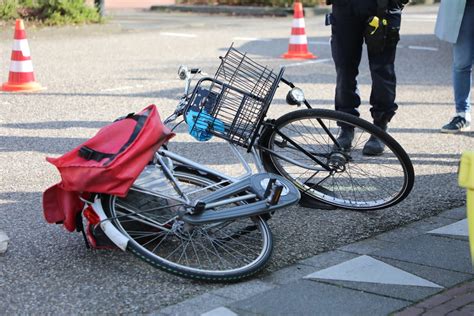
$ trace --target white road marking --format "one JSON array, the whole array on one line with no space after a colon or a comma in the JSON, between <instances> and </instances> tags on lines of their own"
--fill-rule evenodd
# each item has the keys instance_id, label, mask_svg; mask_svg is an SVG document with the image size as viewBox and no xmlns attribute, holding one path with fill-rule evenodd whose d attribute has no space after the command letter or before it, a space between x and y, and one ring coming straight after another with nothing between
<instances>
[{"instance_id":1,"label":"white road marking","mask_svg":"<svg viewBox=\"0 0 474 316\"><path fill-rule=\"evenodd\" d=\"M117 91L126 90L134 88L133 86L121 86L123 87L118 87L106 89L101 90L101 92L110 92Z\"/></svg>"},{"instance_id":2,"label":"white road marking","mask_svg":"<svg viewBox=\"0 0 474 316\"><path fill-rule=\"evenodd\" d=\"M372 283L385 284L416 286L439 288L444 288L439 285L378 260L366 255L364 255L316 272L304 277L306 279L318 279L337 280Z\"/></svg>"},{"instance_id":3,"label":"white road marking","mask_svg":"<svg viewBox=\"0 0 474 316\"><path fill-rule=\"evenodd\" d=\"M438 48L434 47L424 46L419 46L413 45L406 47L403 45L399 45L396 47L401 48L407 48L415 50L435 51L438 51ZM330 45L330 42L328 41L309 41L308 44L315 45Z\"/></svg>"},{"instance_id":4,"label":"white road marking","mask_svg":"<svg viewBox=\"0 0 474 316\"><path fill-rule=\"evenodd\" d=\"M234 37L233 40L238 41L263 41L268 42L272 40L270 39L256 38L252 37Z\"/></svg>"},{"instance_id":5,"label":"white road marking","mask_svg":"<svg viewBox=\"0 0 474 316\"><path fill-rule=\"evenodd\" d=\"M418 50L434 51L438 51L438 48L434 47L420 46L408 46L409 49Z\"/></svg>"},{"instance_id":6,"label":"white road marking","mask_svg":"<svg viewBox=\"0 0 474 316\"><path fill-rule=\"evenodd\" d=\"M421 15L411 14L413 15L408 14L404 14L402 18L402 22L425 22L432 23L436 22L436 15Z\"/></svg>"},{"instance_id":7,"label":"white road marking","mask_svg":"<svg viewBox=\"0 0 474 316\"><path fill-rule=\"evenodd\" d=\"M309 41L308 44L321 45L330 45L330 42L328 41Z\"/></svg>"},{"instance_id":8,"label":"white road marking","mask_svg":"<svg viewBox=\"0 0 474 316\"><path fill-rule=\"evenodd\" d=\"M312 64L316 64L328 62L332 60L332 59L327 58L329 59L320 59L308 61L296 63L290 64L285 64L279 66L281 67L293 67L305 65Z\"/></svg>"},{"instance_id":9,"label":"white road marking","mask_svg":"<svg viewBox=\"0 0 474 316\"><path fill-rule=\"evenodd\" d=\"M110 88L99 90L102 92L112 92L117 91L128 90L137 88L141 88L145 87L145 85L141 84L136 84L138 85L130 86L123 86ZM181 80L176 79L174 80L169 80L155 81L154 80L153 85L162 84L173 83L177 82L181 82ZM147 85L147 86L151 86L151 84Z\"/></svg>"},{"instance_id":10,"label":"white road marking","mask_svg":"<svg viewBox=\"0 0 474 316\"><path fill-rule=\"evenodd\" d=\"M404 18L403 20L404 22L408 22L425 23L435 23L435 20L431 20L425 19L424 20L416 19Z\"/></svg>"},{"instance_id":11,"label":"white road marking","mask_svg":"<svg viewBox=\"0 0 474 316\"><path fill-rule=\"evenodd\" d=\"M160 32L160 35L167 36L176 37L180 37L195 38L198 36L194 34L181 33L165 32Z\"/></svg>"},{"instance_id":12,"label":"white road marking","mask_svg":"<svg viewBox=\"0 0 474 316\"><path fill-rule=\"evenodd\" d=\"M8 237L3 231L0 231L0 253L4 253L7 250L9 238Z\"/></svg>"},{"instance_id":13,"label":"white road marking","mask_svg":"<svg viewBox=\"0 0 474 316\"><path fill-rule=\"evenodd\" d=\"M468 231L468 226L467 219L466 219L459 221L452 224L435 229L428 232L432 234L449 235L465 236L467 237L469 236Z\"/></svg>"},{"instance_id":14,"label":"white road marking","mask_svg":"<svg viewBox=\"0 0 474 316\"><path fill-rule=\"evenodd\" d=\"M236 316L239 315L233 312L229 309L224 307L220 307L207 312L200 315L203 316Z\"/></svg>"}]
</instances>

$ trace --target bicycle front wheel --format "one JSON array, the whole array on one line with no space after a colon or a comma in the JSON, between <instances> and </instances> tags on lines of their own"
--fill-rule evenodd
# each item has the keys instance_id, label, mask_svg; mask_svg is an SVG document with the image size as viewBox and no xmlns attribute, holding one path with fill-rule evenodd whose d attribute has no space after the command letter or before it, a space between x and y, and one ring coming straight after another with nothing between
<instances>
[{"instance_id":1,"label":"bicycle front wheel","mask_svg":"<svg viewBox=\"0 0 474 316\"><path fill-rule=\"evenodd\" d=\"M332 110L314 109L305 109L288 113L275 121L272 127L265 130L260 139L260 150L263 163L267 171L277 173L292 181L305 196L340 208L364 211L380 209L395 205L408 196L414 184L414 170L408 155L400 145L387 133L370 123L352 115ZM342 150L335 141L340 132L340 126L354 127L355 134L350 151ZM365 156L362 151L365 144L371 136L380 140L386 147L382 156Z\"/></svg>"},{"instance_id":2,"label":"bicycle front wheel","mask_svg":"<svg viewBox=\"0 0 474 316\"><path fill-rule=\"evenodd\" d=\"M273 246L272 235L267 223L260 217L239 219L203 225L189 225L178 219L177 213L180 206L170 200L135 190L132 188L127 196L123 198L115 196L102 196L102 202L106 214L110 217L114 225L129 239L127 250L150 264L163 270L183 277L208 281L236 281L251 276L260 270L270 258ZM226 184L213 177L185 167L180 171L175 171L174 175L177 179L183 192L191 199L195 199Z\"/></svg>"}]
</instances>

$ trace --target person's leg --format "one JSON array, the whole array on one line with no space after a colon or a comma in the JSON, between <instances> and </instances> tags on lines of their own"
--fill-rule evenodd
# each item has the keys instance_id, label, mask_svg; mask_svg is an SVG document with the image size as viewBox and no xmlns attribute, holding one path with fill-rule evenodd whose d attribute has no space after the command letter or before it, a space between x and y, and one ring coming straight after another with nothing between
<instances>
[{"instance_id":1,"label":"person's leg","mask_svg":"<svg viewBox=\"0 0 474 316\"><path fill-rule=\"evenodd\" d=\"M332 33L331 42L332 56L334 60L335 64L337 78L336 79L335 106L336 110L359 116L358 108L361 103L361 100L358 91L356 78L359 72L358 69L361 59L363 40L363 31L358 18L353 14L350 4L344 5L333 5Z\"/></svg>"},{"instance_id":2,"label":"person's leg","mask_svg":"<svg viewBox=\"0 0 474 316\"><path fill-rule=\"evenodd\" d=\"M399 29L401 21L401 14L400 11L387 15L388 25L388 32L386 46L383 52L379 54L368 54L372 83L372 88L370 97L371 111L372 118L376 124L381 122L385 125L390 121L398 107L395 102L396 92L396 82L395 65L396 47L399 37Z\"/></svg>"},{"instance_id":3,"label":"person's leg","mask_svg":"<svg viewBox=\"0 0 474 316\"><path fill-rule=\"evenodd\" d=\"M457 42L454 46L453 51L453 81L456 109L456 113L461 113L470 114L471 109L470 98L470 94L472 83L472 67L474 52L474 4L471 4L466 6L466 7Z\"/></svg>"},{"instance_id":4,"label":"person's leg","mask_svg":"<svg viewBox=\"0 0 474 316\"><path fill-rule=\"evenodd\" d=\"M472 1L466 6L457 41L453 47L453 84L456 114L450 122L442 127L441 131L451 133L470 130L471 114L471 95L472 77L472 67L474 56L474 1Z\"/></svg>"},{"instance_id":5,"label":"person's leg","mask_svg":"<svg viewBox=\"0 0 474 316\"><path fill-rule=\"evenodd\" d=\"M369 54L369 63L372 81L372 88L370 97L371 113L374 123L382 122L387 123L392 119L398 107L395 102L396 92L396 77L394 64L396 52L396 47L386 47L383 53L374 55Z\"/></svg>"},{"instance_id":6,"label":"person's leg","mask_svg":"<svg viewBox=\"0 0 474 316\"><path fill-rule=\"evenodd\" d=\"M333 5L332 14L332 29L331 44L332 56L335 64L336 74L335 109L352 115L359 116L358 108L361 102L357 86L357 82L356 78L359 72L358 68L361 60L363 40L363 30L359 19L354 13L350 4L343 5ZM341 125L341 131L337 139L341 149L345 151L350 150L354 136L354 128L345 125Z\"/></svg>"},{"instance_id":7,"label":"person's leg","mask_svg":"<svg viewBox=\"0 0 474 316\"><path fill-rule=\"evenodd\" d=\"M395 11L387 15L388 25L386 45L382 53L375 54L370 52L368 53L370 70L372 81L372 87L370 99L371 109L371 114L375 125L386 131L387 125L395 114L398 107L395 102L396 92L396 83L395 64L396 48L399 38L399 28L401 20L401 11ZM362 152L366 155L379 155L383 153L384 149L384 144L374 137L370 137Z\"/></svg>"}]
</instances>

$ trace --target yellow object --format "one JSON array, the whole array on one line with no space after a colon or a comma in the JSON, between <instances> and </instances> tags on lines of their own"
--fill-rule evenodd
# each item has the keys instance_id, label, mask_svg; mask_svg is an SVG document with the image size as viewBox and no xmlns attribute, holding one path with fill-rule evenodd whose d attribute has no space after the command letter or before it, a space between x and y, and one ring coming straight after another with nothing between
<instances>
[{"instance_id":1,"label":"yellow object","mask_svg":"<svg viewBox=\"0 0 474 316\"><path fill-rule=\"evenodd\" d=\"M458 182L460 187L466 188L467 219L469 228L469 240L471 256L471 260L474 266L474 152L464 152L461 157L460 165L458 175Z\"/></svg>"},{"instance_id":2,"label":"yellow object","mask_svg":"<svg viewBox=\"0 0 474 316\"><path fill-rule=\"evenodd\" d=\"M372 35L376 32L379 27L380 23L379 20L380 19L376 16L375 15L369 23L370 26L374 27L374 30L369 34Z\"/></svg>"},{"instance_id":3,"label":"yellow object","mask_svg":"<svg viewBox=\"0 0 474 316\"><path fill-rule=\"evenodd\" d=\"M369 34L372 35L376 32L380 25L380 20L377 16L373 16L369 23L369 26L371 26L375 29ZM382 24L385 26L387 26L388 23L386 19L382 19Z\"/></svg>"}]
</instances>

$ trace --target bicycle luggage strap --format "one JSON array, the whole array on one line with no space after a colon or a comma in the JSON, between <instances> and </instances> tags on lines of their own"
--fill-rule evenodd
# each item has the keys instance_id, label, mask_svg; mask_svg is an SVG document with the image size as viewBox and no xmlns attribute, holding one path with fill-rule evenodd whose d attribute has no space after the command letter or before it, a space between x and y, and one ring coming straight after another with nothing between
<instances>
[{"instance_id":1,"label":"bicycle luggage strap","mask_svg":"<svg viewBox=\"0 0 474 316\"><path fill-rule=\"evenodd\" d=\"M78 153L79 156L87 160L94 160L99 162L103 159L108 158L108 162L103 165L109 164L113 159L121 153L128 147L129 147L136 138L143 127L148 116L149 112L148 110L144 115L128 115L124 118L118 120L127 119L134 119L137 123L130 137L126 143L115 153L106 153L95 150L86 146L82 146Z\"/></svg>"},{"instance_id":2,"label":"bicycle luggage strap","mask_svg":"<svg viewBox=\"0 0 474 316\"><path fill-rule=\"evenodd\" d=\"M98 162L105 158L110 158L114 156L116 154L105 153L98 151L97 151L86 146L82 146L84 147L81 147L78 153L79 156L87 160L94 160Z\"/></svg>"}]
</instances>

